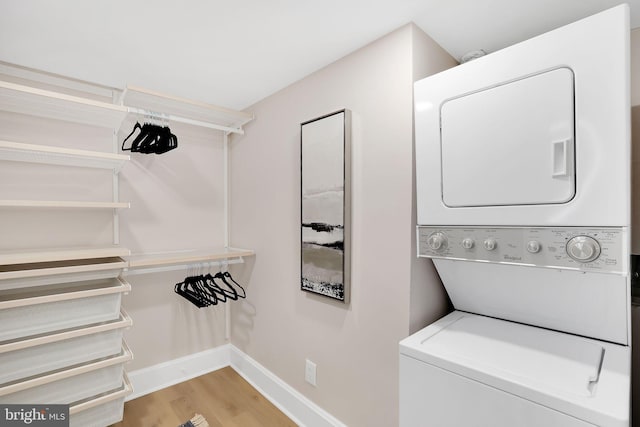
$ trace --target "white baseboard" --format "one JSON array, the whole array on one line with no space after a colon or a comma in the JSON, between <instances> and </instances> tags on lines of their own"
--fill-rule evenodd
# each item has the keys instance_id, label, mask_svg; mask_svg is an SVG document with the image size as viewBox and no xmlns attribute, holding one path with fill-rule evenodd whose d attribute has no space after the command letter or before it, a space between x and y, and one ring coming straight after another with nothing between
<instances>
[{"instance_id":1,"label":"white baseboard","mask_svg":"<svg viewBox=\"0 0 640 427\"><path fill-rule=\"evenodd\" d=\"M226 344L216 348L193 354L127 373L135 392L126 399L131 400L204 374L229 366L235 370L264 396L297 424L302 427L347 427L334 417L287 384L260 364L231 344Z\"/></svg>"},{"instance_id":2,"label":"white baseboard","mask_svg":"<svg viewBox=\"0 0 640 427\"><path fill-rule=\"evenodd\" d=\"M347 427L344 424L314 403L257 362L234 346L230 344L230 356L231 366L256 389L297 424L302 427Z\"/></svg>"},{"instance_id":3,"label":"white baseboard","mask_svg":"<svg viewBox=\"0 0 640 427\"><path fill-rule=\"evenodd\" d=\"M190 379L222 368L230 365L230 345L226 344L215 348L193 354L127 373L134 390L127 400L131 400L153 392Z\"/></svg>"}]
</instances>

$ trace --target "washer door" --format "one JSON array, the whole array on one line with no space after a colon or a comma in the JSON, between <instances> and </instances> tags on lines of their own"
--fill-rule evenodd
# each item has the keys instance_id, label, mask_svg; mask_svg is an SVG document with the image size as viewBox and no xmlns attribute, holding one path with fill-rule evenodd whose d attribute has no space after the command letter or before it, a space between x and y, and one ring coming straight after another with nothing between
<instances>
[{"instance_id":1,"label":"washer door","mask_svg":"<svg viewBox=\"0 0 640 427\"><path fill-rule=\"evenodd\" d=\"M442 199L445 205L453 207L526 205L539 204L559 204L569 202L575 196L574 139L574 74L569 68L559 68L447 100L441 106Z\"/></svg>"}]
</instances>

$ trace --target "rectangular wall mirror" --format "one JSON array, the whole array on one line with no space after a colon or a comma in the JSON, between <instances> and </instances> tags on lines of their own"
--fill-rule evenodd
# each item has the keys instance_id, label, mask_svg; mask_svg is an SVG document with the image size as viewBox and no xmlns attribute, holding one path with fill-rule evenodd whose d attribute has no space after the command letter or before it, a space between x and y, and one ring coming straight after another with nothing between
<instances>
[{"instance_id":1,"label":"rectangular wall mirror","mask_svg":"<svg viewBox=\"0 0 640 427\"><path fill-rule=\"evenodd\" d=\"M351 137L351 116L349 110L340 110L301 124L301 289L348 303L350 292L350 211Z\"/></svg>"}]
</instances>

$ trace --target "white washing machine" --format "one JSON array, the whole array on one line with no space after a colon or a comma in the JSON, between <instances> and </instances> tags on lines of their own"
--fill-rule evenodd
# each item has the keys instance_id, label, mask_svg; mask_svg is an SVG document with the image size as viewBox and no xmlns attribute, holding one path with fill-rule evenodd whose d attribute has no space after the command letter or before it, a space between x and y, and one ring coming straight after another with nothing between
<instances>
[{"instance_id":1,"label":"white washing machine","mask_svg":"<svg viewBox=\"0 0 640 427\"><path fill-rule=\"evenodd\" d=\"M630 198L629 11L625 4L415 83L416 170L418 206L418 256L432 258L456 311L400 342L400 426L516 427L521 426L629 426L630 384Z\"/></svg>"}]
</instances>

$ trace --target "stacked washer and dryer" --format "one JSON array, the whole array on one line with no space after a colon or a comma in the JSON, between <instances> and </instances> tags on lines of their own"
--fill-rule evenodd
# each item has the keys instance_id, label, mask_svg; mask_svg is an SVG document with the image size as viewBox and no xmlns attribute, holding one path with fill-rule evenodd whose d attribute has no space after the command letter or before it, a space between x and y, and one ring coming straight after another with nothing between
<instances>
[{"instance_id":1,"label":"stacked washer and dryer","mask_svg":"<svg viewBox=\"0 0 640 427\"><path fill-rule=\"evenodd\" d=\"M625 4L419 81L415 85L416 173L418 208L418 256L431 257L456 311L400 342L400 426L407 427L630 426L630 167L629 10Z\"/></svg>"}]
</instances>

